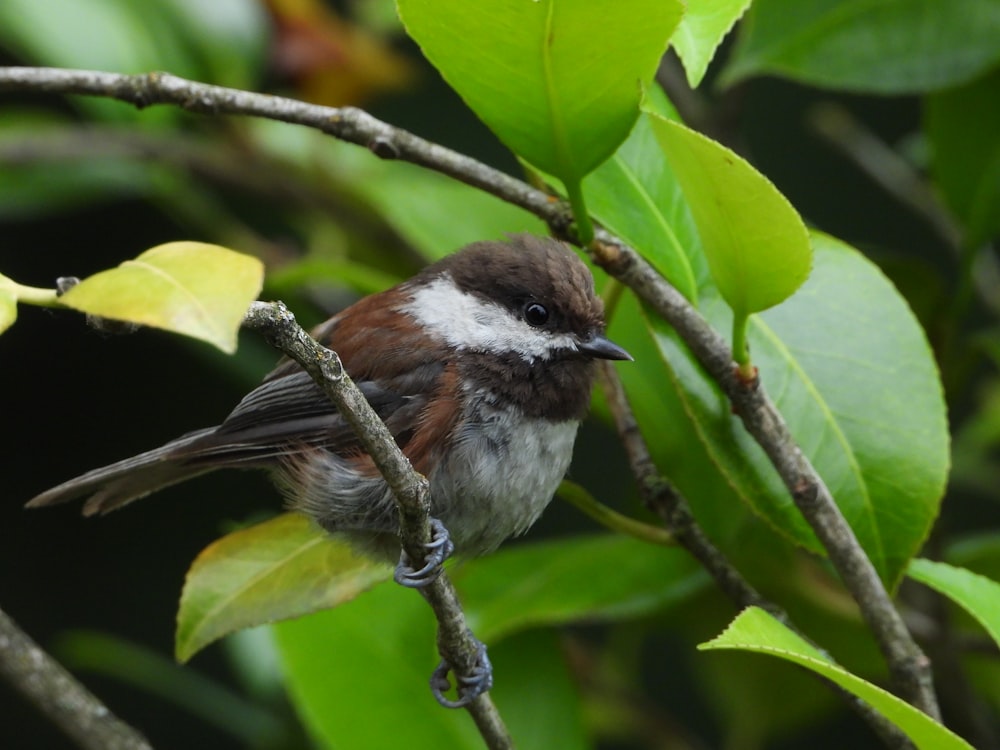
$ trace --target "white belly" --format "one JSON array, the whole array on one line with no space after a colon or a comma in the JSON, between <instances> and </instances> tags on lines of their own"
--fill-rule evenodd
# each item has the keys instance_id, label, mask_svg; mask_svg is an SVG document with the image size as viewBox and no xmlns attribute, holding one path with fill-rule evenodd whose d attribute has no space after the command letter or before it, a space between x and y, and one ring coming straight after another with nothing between
<instances>
[{"instance_id":1,"label":"white belly","mask_svg":"<svg viewBox=\"0 0 1000 750\"><path fill-rule=\"evenodd\" d=\"M579 423L575 421L552 422L547 420L531 419L481 407L478 421L464 431L456 448L451 455L431 476L432 514L441 519L449 530L459 552L473 555L485 553L495 548L508 537L526 532L548 504L569 466Z\"/></svg>"}]
</instances>

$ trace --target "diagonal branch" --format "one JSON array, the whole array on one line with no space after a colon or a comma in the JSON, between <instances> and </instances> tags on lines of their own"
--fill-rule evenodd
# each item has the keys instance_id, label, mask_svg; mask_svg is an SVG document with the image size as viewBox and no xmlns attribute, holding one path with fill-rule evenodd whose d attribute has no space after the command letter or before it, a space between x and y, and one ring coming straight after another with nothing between
<instances>
[{"instance_id":1,"label":"diagonal branch","mask_svg":"<svg viewBox=\"0 0 1000 750\"><path fill-rule=\"evenodd\" d=\"M609 233L598 230L596 242L587 249L602 268L631 289L676 329L711 378L718 382L751 435L761 445L790 492L794 502L823 545L831 561L861 611L888 664L895 690L905 699L935 718L940 717L931 677L930 662L908 632L885 587L823 481L792 438L784 420L758 381L748 383L737 376L728 347L695 308L633 249ZM295 100L198 83L167 74L126 75L89 71L13 67L0 69L0 90L104 96L143 107L159 103L172 104L196 113L249 115L310 127L372 150L380 158L406 160L450 176L525 209L546 221L557 235L574 239L570 214L564 204L510 176L470 158L392 126L354 108L333 108L311 105Z\"/></svg>"},{"instance_id":2,"label":"diagonal branch","mask_svg":"<svg viewBox=\"0 0 1000 750\"><path fill-rule=\"evenodd\" d=\"M304 331L282 303L254 302L245 317L244 325L260 333L271 345L296 362L312 377L349 423L393 491L400 511L400 534L403 547L414 562L422 561L432 536L429 514L430 509L427 480L416 472L400 450L388 429L344 370L337 355L319 344ZM438 647L442 658L460 675L472 675L479 659L480 645L469 630L456 593L446 574L442 574L422 591L433 610L439 626ZM466 706L490 750L505 750L513 747L513 742L488 693L478 696Z\"/></svg>"},{"instance_id":3,"label":"diagonal branch","mask_svg":"<svg viewBox=\"0 0 1000 750\"><path fill-rule=\"evenodd\" d=\"M728 560L722 551L715 546L697 523L686 498L660 473L653 460L632 409L617 371L608 363L601 363L600 382L610 412L643 501L647 508L660 517L673 539L701 564L722 592L741 609L755 606L763 609L811 643L809 637L798 630L785 611L759 593ZM825 681L866 722L888 747L900 750L913 750L913 744L896 726L866 703L835 683Z\"/></svg>"},{"instance_id":4,"label":"diagonal branch","mask_svg":"<svg viewBox=\"0 0 1000 750\"><path fill-rule=\"evenodd\" d=\"M86 750L151 750L151 745L139 732L119 719L97 698L19 628L7 614L0 610L0 676L5 678L80 747Z\"/></svg>"}]
</instances>

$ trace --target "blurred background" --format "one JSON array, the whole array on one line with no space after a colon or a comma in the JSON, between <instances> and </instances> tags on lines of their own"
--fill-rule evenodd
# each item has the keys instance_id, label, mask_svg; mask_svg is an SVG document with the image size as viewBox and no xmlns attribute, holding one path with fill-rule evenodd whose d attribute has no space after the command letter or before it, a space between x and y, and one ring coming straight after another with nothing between
<instances>
[{"instance_id":1,"label":"blurred background","mask_svg":"<svg viewBox=\"0 0 1000 750\"><path fill-rule=\"evenodd\" d=\"M78 473L149 448L186 431L218 422L276 360L269 348L246 335L235 358L154 330L121 337L99 333L68 312L21 308L18 322L0 338L0 467L0 606L158 747L304 747L308 744L256 633L245 634L210 648L182 670L171 663L176 604L187 566L202 548L230 528L279 511L280 499L262 475L211 475L103 519L81 519L75 507L26 513L21 506L34 494ZM135 108L107 100L2 94L0 98L0 272L26 285L51 286L57 276L87 276L164 242L186 239L217 243L262 257L269 271L263 298L285 299L304 323L317 322L352 300L406 277L427 261L478 238L545 227L519 210L406 164L382 162L369 153L300 128L248 119L195 116L170 107ZM661 81L688 121L741 152L774 181L810 223L861 248L894 280L920 318L941 357L955 435L955 471L940 534L963 539L1000 523L1000 406L995 247L980 254L972 286L958 259L960 227L927 183L926 101L916 94L856 95L773 77L755 77L724 89L712 85L732 49L728 41L698 93L687 89L672 54L664 60ZM286 95L322 104L361 106L377 117L518 175L518 164L429 67L402 32L391 3L378 0L147 0L6 0L0 6L0 65L42 65L140 73L159 69L199 81ZM643 635L650 668L640 679L648 723L623 736L593 720L602 748L723 746L728 715L705 699L726 680L695 672L693 615L680 614ZM808 711L744 739L743 747L863 747L870 737L853 716L821 696ZM609 429L596 421L586 428L572 475L626 512L639 512L619 457L613 471L588 456L618 456ZM5 685L0 683L0 748L51 749L70 745ZM575 510L555 502L530 539L594 527ZM567 632L568 647L624 635L583 627ZM698 609L716 631L732 614L720 600Z\"/></svg>"}]
</instances>

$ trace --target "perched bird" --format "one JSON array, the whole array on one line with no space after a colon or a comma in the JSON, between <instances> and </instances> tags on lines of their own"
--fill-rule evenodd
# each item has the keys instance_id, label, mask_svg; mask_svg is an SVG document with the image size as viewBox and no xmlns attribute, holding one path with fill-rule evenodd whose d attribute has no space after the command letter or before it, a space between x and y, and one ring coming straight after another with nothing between
<instances>
[{"instance_id":1,"label":"perched bird","mask_svg":"<svg viewBox=\"0 0 1000 750\"><path fill-rule=\"evenodd\" d=\"M563 243L522 233L505 242L475 242L389 290L366 297L322 324L313 335L339 355L347 371L385 423L412 465L428 479L435 536L422 567L415 571L400 550L397 509L392 493L344 419L309 376L292 361L284 361L217 426L192 432L149 452L89 472L38 495L27 504L36 508L85 497L84 514L105 513L170 485L219 468L262 468L270 470L290 505L368 554L399 560L395 578L404 585L422 588L437 576L442 561L453 552L474 556L494 550L506 538L526 531L544 510L568 468L578 427L587 410L598 359L625 360L631 356L604 336L603 309L588 269ZM445 698L451 666L443 661L431 679L432 692L443 706L462 707L492 686L492 670L484 647L480 642L475 670L457 677L458 701Z\"/></svg>"},{"instance_id":2,"label":"perched bird","mask_svg":"<svg viewBox=\"0 0 1000 750\"><path fill-rule=\"evenodd\" d=\"M604 336L603 310L588 269L563 243L521 233L504 242L487 241L471 244L391 289L364 298L328 320L314 332L319 341L338 353L347 371L386 424L415 469L429 479L432 514L451 538L437 545L444 554L478 555L491 551L510 536L525 532L545 509L569 465L577 429L588 408L597 359L626 360L629 354ZM367 553L394 559L400 554L396 505L390 490L344 420L314 382L294 362L284 361L238 404L221 425L192 432L149 452L97 469L43 492L27 504L33 508L87 497L84 514L105 513L168 486L218 468L263 468L269 470L291 506ZM401 582L419 586L421 581L404 573Z\"/></svg>"}]
</instances>

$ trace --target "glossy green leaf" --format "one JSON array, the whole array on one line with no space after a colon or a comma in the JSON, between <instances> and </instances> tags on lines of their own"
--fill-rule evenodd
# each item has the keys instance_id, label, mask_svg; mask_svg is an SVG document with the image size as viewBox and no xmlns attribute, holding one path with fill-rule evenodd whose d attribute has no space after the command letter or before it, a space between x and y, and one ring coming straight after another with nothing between
<instances>
[{"instance_id":1,"label":"glossy green leaf","mask_svg":"<svg viewBox=\"0 0 1000 750\"><path fill-rule=\"evenodd\" d=\"M760 658L750 653L728 652L697 660L698 684L703 694L711 695L719 726L724 727L725 746L763 748L779 746L790 737L808 732L810 728L830 720L844 708L832 691L811 674L793 665Z\"/></svg>"},{"instance_id":2,"label":"glossy green leaf","mask_svg":"<svg viewBox=\"0 0 1000 750\"><path fill-rule=\"evenodd\" d=\"M482 0L473 4L459 0L397 0L400 15L407 30L449 84L461 95L468 105L513 152L537 168L559 178L566 186L577 217L581 221L580 180L600 163L609 157L625 138L638 116L640 84L651 80L670 37L681 17L682 5L676 0Z\"/></svg>"},{"instance_id":3,"label":"glossy green leaf","mask_svg":"<svg viewBox=\"0 0 1000 750\"><path fill-rule=\"evenodd\" d=\"M654 132L683 191L697 227L712 276L723 297L739 318L770 308L791 296L808 277L813 256L807 229L796 211L772 183L740 157L720 144L677 122L653 115L651 120Z\"/></svg>"},{"instance_id":4,"label":"glossy green leaf","mask_svg":"<svg viewBox=\"0 0 1000 750\"><path fill-rule=\"evenodd\" d=\"M939 377L926 337L903 300L879 270L856 251L826 236L815 234L815 271L800 291L787 302L753 319L749 341L762 379L800 446L820 473L883 580L892 588L926 537L939 509L949 463L947 420ZM714 462L745 501L784 535L818 554L823 552L767 458L731 412L730 404L669 327L653 319L652 324L665 366L671 371L673 384ZM720 299L705 294L701 309L716 329L725 331L732 316Z\"/></svg>"},{"instance_id":5,"label":"glossy green leaf","mask_svg":"<svg viewBox=\"0 0 1000 750\"><path fill-rule=\"evenodd\" d=\"M920 750L972 750L972 746L922 712L884 690L846 671L837 665L821 652L762 609L751 607L740 614L720 636L699 646L700 650L734 649L773 656L795 663L828 679L865 701L892 722L911 739ZM781 700L777 694L774 700Z\"/></svg>"},{"instance_id":6,"label":"glossy green leaf","mask_svg":"<svg viewBox=\"0 0 1000 750\"><path fill-rule=\"evenodd\" d=\"M750 510L719 469L701 436L693 414L687 407L683 391L677 387L673 367L662 355L659 340L648 319L633 296L627 293L617 307L609 328L610 337L633 355L636 361L618 369L642 433L658 468L687 498L699 523L717 544L732 540L745 523Z\"/></svg>"},{"instance_id":7,"label":"glossy green leaf","mask_svg":"<svg viewBox=\"0 0 1000 750\"><path fill-rule=\"evenodd\" d=\"M925 109L925 128L931 148L931 168L936 182L952 210L965 228L964 243L972 249L1000 234L1000 68L990 74L970 84L945 91L928 97Z\"/></svg>"},{"instance_id":8,"label":"glossy green leaf","mask_svg":"<svg viewBox=\"0 0 1000 750\"><path fill-rule=\"evenodd\" d=\"M511 731L518 748L537 750L587 750L593 747L584 717L577 677L568 665L559 633L552 629L526 631L491 647L490 655L497 669L495 685L490 694Z\"/></svg>"},{"instance_id":9,"label":"glossy green leaf","mask_svg":"<svg viewBox=\"0 0 1000 750\"><path fill-rule=\"evenodd\" d=\"M916 559L911 562L907 572L908 576L934 589L949 598L964 609L980 623L996 643L1000 646L1000 583L968 570L940 562L923 559Z\"/></svg>"},{"instance_id":10,"label":"glossy green leaf","mask_svg":"<svg viewBox=\"0 0 1000 750\"><path fill-rule=\"evenodd\" d=\"M720 80L725 86L755 75L780 75L817 86L881 94L925 93L965 82L1000 62L1000 4L992 0L779 0L756 0L745 18L737 47Z\"/></svg>"},{"instance_id":11,"label":"glossy green leaf","mask_svg":"<svg viewBox=\"0 0 1000 750\"><path fill-rule=\"evenodd\" d=\"M628 138L617 151L588 177L586 194L591 213L606 227L629 243L691 301L696 302L698 288L709 279L708 268L691 214L679 185L654 134L651 113L643 110ZM647 90L645 108L665 117L677 119L676 112L660 88L655 86Z\"/></svg>"},{"instance_id":12,"label":"glossy green leaf","mask_svg":"<svg viewBox=\"0 0 1000 750\"><path fill-rule=\"evenodd\" d=\"M403 735L408 746L418 748L442 747L479 750L483 742L466 712L443 710L436 702L426 684L439 659L435 650L435 623L431 610L420 595L389 582L378 586L345 605L273 626L289 695L303 723L321 747L362 750L397 747Z\"/></svg>"},{"instance_id":13,"label":"glossy green leaf","mask_svg":"<svg viewBox=\"0 0 1000 750\"><path fill-rule=\"evenodd\" d=\"M695 224L680 187L655 136L649 111L643 111L624 145L587 178L587 200L593 214L605 227L622 237L693 302L698 302L698 290L713 285ZM611 337L634 355L636 361L619 370L646 441L659 468L676 484L690 501L700 523L715 541L728 540L745 521L747 511L709 458L675 389L663 386L671 382L670 371L661 358L645 317L632 295L625 294L609 320ZM675 120L677 114L659 87L647 88L644 109Z\"/></svg>"},{"instance_id":14,"label":"glossy green leaf","mask_svg":"<svg viewBox=\"0 0 1000 750\"><path fill-rule=\"evenodd\" d=\"M320 133L306 129L291 132L284 123L259 120L246 123L258 148L277 153L311 173L325 170L336 176L340 185L346 186L414 247L427 260L436 260L471 242L486 239L503 239L507 233L525 232L547 234L546 224L532 214L499 198L443 175L403 161L373 159L370 153L349 143L334 141ZM370 258L359 258L363 263Z\"/></svg>"},{"instance_id":15,"label":"glossy green leaf","mask_svg":"<svg viewBox=\"0 0 1000 750\"><path fill-rule=\"evenodd\" d=\"M297 620L280 623L274 628L291 699L308 729L324 747L378 750L399 745L403 735L408 748L441 747L476 750L482 749L482 739L467 712L442 710L427 688L427 679L439 660L434 647L435 624L430 609L417 593L386 583L344 606ZM503 643L488 645L497 683L491 694L521 750L547 750L556 746L573 750L589 747L581 724L579 700L553 633L529 632Z\"/></svg>"},{"instance_id":16,"label":"glossy green leaf","mask_svg":"<svg viewBox=\"0 0 1000 750\"><path fill-rule=\"evenodd\" d=\"M364 178L355 183L357 190L376 207L382 216L428 260L436 260L471 242L487 239L503 239L507 233L524 232L547 234L546 224L535 216L494 196L437 173L403 162L374 162L368 157L369 165L363 168Z\"/></svg>"},{"instance_id":17,"label":"glossy green leaf","mask_svg":"<svg viewBox=\"0 0 1000 750\"><path fill-rule=\"evenodd\" d=\"M297 514L286 514L263 523L229 534L203 550L191 566L186 579L179 607L175 649L178 660L184 661L212 642L239 629L299 616L348 601L392 575L389 567L358 556L344 544L336 541L306 518Z\"/></svg>"},{"instance_id":18,"label":"glossy green leaf","mask_svg":"<svg viewBox=\"0 0 1000 750\"><path fill-rule=\"evenodd\" d=\"M651 80L668 41L681 16L682 5L674 0L570 0L483 0L474 4L458 0L398 0L399 13L407 30L442 75L476 113L514 152L539 168L564 180L578 180L609 156L625 138L637 117L641 82Z\"/></svg>"},{"instance_id":19,"label":"glossy green leaf","mask_svg":"<svg viewBox=\"0 0 1000 750\"><path fill-rule=\"evenodd\" d=\"M173 242L153 248L111 270L101 272L86 279L61 297L62 304L89 314L160 328L203 340L228 353L236 350L238 332L245 313L260 292L264 267L258 259L218 246L194 242Z\"/></svg>"},{"instance_id":20,"label":"glossy green leaf","mask_svg":"<svg viewBox=\"0 0 1000 750\"><path fill-rule=\"evenodd\" d=\"M750 5L752 0L688 0L686 11L670 42L682 62L689 85L694 88L699 85L721 42Z\"/></svg>"},{"instance_id":21,"label":"glossy green leaf","mask_svg":"<svg viewBox=\"0 0 1000 750\"><path fill-rule=\"evenodd\" d=\"M689 595L705 584L706 579L683 550L663 548L620 535L602 535L511 547L488 557L466 562L453 570L452 577L460 593L472 627L478 636L491 642L515 632L542 625L557 625L580 620L603 621L633 617L664 607ZM581 580L587 580L587 586L576 585Z\"/></svg>"}]
</instances>

